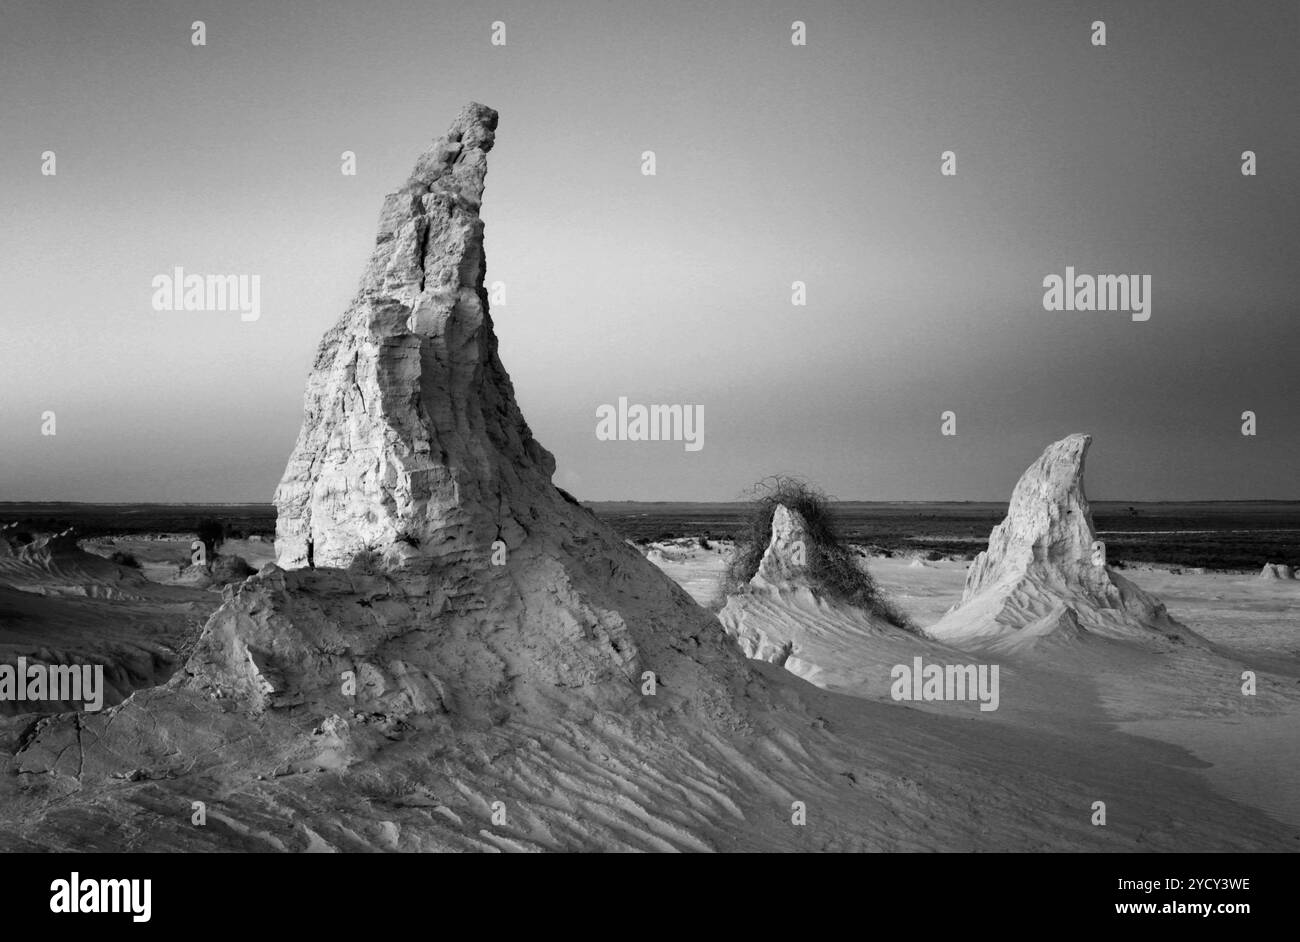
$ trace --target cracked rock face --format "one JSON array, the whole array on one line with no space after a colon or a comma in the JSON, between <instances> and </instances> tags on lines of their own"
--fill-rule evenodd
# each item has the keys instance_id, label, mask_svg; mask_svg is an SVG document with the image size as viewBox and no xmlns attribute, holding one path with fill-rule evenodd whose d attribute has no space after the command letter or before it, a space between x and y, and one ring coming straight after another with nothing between
<instances>
[{"instance_id":1,"label":"cracked rock face","mask_svg":"<svg viewBox=\"0 0 1300 942\"><path fill-rule=\"evenodd\" d=\"M479 215L489 154L494 142L498 113L484 105L469 104L419 161L405 184L385 199L374 248L351 306L321 342L306 388L304 425L276 495L278 564L287 569L307 566L346 567L364 553L420 563L485 554L496 539L511 545L523 538L533 513L558 501L550 482L555 460L534 439L517 406L511 383L499 359L485 289L484 227Z\"/></svg>"},{"instance_id":2,"label":"cracked rock face","mask_svg":"<svg viewBox=\"0 0 1300 942\"><path fill-rule=\"evenodd\" d=\"M1090 633L1123 640L1195 640L1194 634L1168 616L1164 604L1107 567L1104 546L1097 538L1083 484L1085 460L1092 436L1076 433L1048 446L1016 483L1006 518L992 531L987 549L976 557L967 574L962 600L928 631L933 637L955 643L990 644L1006 650L1052 641L1075 640Z\"/></svg>"}]
</instances>

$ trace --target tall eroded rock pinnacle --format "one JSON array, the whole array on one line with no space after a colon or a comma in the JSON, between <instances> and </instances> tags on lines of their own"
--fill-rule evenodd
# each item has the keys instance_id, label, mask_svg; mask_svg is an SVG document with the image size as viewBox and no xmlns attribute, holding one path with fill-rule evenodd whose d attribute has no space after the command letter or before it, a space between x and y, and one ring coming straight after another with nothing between
<instances>
[{"instance_id":1,"label":"tall eroded rock pinnacle","mask_svg":"<svg viewBox=\"0 0 1300 942\"><path fill-rule=\"evenodd\" d=\"M534 439L515 402L512 385L498 357L485 286L484 228L479 213L498 114L486 106L470 103L418 162L406 183L385 199L373 252L350 308L322 340L306 389L304 425L276 495L278 563L285 568L346 566L363 553L438 559L483 551L484 540L517 541L534 505L558 500L550 481L555 461Z\"/></svg>"},{"instance_id":2,"label":"tall eroded rock pinnacle","mask_svg":"<svg viewBox=\"0 0 1300 942\"><path fill-rule=\"evenodd\" d=\"M1005 519L992 531L987 549L976 557L968 572L961 602L928 631L935 638L960 644L988 645L1007 650L1030 646L1049 639L1054 643L1073 642L1090 632L1109 637L1132 640L1164 638L1182 640L1196 637L1168 615L1162 603L1107 567L1104 544L1097 540L1083 483L1085 460L1092 436L1075 433L1050 445L1017 482Z\"/></svg>"},{"instance_id":3,"label":"tall eroded rock pinnacle","mask_svg":"<svg viewBox=\"0 0 1300 942\"><path fill-rule=\"evenodd\" d=\"M682 690L724 703L723 686L742 683L743 662L712 619L680 588L551 481L555 459L531 436L498 353L484 285L484 231L479 212L498 113L471 103L418 161L406 184L385 199L375 246L354 301L323 340L307 384L304 424L277 495L277 568L248 581L211 620L187 668L196 689L235 698L253 711L306 702L329 708L360 707L399 723L416 714L447 714L493 720L560 693L566 705L582 699L612 704L635 698L645 670L674 675ZM355 704L338 698L338 677L347 672L359 679Z\"/></svg>"}]
</instances>

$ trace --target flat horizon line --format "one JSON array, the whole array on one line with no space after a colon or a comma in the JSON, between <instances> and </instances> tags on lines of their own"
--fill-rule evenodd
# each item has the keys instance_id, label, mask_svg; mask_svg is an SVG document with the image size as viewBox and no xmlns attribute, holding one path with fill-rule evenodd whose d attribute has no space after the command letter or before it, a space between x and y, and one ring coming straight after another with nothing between
<instances>
[{"instance_id":1,"label":"flat horizon line","mask_svg":"<svg viewBox=\"0 0 1300 942\"><path fill-rule=\"evenodd\" d=\"M15 501L0 501L0 508L38 505L80 507L275 507L273 501L128 501L54 500L19 500ZM1230 498L1184 499L1175 498L1138 500L1120 498L1088 497L1089 503L1120 503L1132 505L1189 504L1300 504L1300 498L1259 498L1237 499ZM877 505L924 504L1008 504L1009 498L987 499L964 499L932 498L899 500L875 499L829 499L831 504L872 504ZM591 505L614 504L655 506L672 505L746 505L754 502L749 500L633 500L617 499L583 500L579 497L580 503Z\"/></svg>"}]
</instances>

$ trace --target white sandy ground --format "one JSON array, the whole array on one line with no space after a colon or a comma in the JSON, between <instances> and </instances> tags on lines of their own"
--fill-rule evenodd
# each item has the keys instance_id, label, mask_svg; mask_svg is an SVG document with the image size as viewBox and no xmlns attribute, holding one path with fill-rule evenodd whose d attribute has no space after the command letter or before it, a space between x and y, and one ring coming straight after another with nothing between
<instances>
[{"instance_id":1,"label":"white sandy ground","mask_svg":"<svg viewBox=\"0 0 1300 942\"><path fill-rule=\"evenodd\" d=\"M714 705L697 699L684 711L662 696L627 714L579 705L522 711L499 725L452 724L436 717L390 741L363 718L349 717L312 732L321 719L281 710L256 723L211 710L177 687L135 693L136 709L32 725L30 717L0 718L0 849L332 850L1212 850L1300 850L1295 804L1298 704L1296 622L1300 583L1261 583L1247 577L1136 572L1134 581L1164 598L1174 616L1225 650L1159 655L1111 644L1090 647L1055 664L1003 662L999 711L980 713L975 703L903 704L888 698L887 667L896 651L952 661L976 659L932 642L874 639L842 617L807 618L806 635L825 627L828 641L803 652L820 690L775 665L753 662L753 708L733 733L695 714ZM219 602L220 593L176 586L135 586L131 600L37 594L29 573L27 591L10 587L0 600L26 620L24 630L130 640L142 630L110 605L129 604L185 633L172 593ZM875 559L869 566L900 605L924 626L960 597L965 563ZM664 544L651 556L699 601L711 600L724 555ZM317 576L294 617L307 625L316 604L376 614L355 605L355 588L333 598L343 576ZM1258 698L1242 698L1237 692L1243 661L1260 670ZM184 554L180 542L143 549L146 568ZM207 827L188 823L194 799L208 803ZM1088 823L1095 800L1107 802L1107 827ZM792 826L789 805L807 803L808 825ZM508 826L489 822L496 800L511 809ZM303 762L304 742L320 754Z\"/></svg>"},{"instance_id":2,"label":"white sandy ground","mask_svg":"<svg viewBox=\"0 0 1300 942\"><path fill-rule=\"evenodd\" d=\"M983 717L1050 732L1064 741L1075 740L1081 756L1093 738L1101 745L1122 735L1155 741L1151 748L1169 768L1192 769L1226 797L1251 805L1294 827L1300 827L1300 580L1267 580L1254 575L1145 569L1124 571L1127 577L1165 602L1173 617L1216 646L1210 654L1190 649L1165 656L1119 644L1097 643L1083 650L1050 652L1043 657L1000 660L1000 709ZM933 641L883 640L834 606L758 604L759 616L798 624L799 642L786 667L818 686L862 697L889 700L890 667L921 654L927 663L994 663ZM933 624L961 598L968 562L957 560L927 561L899 556L864 561L882 587L921 627ZM652 545L647 556L702 604L715 604L731 545L716 540L707 551L682 540ZM906 706L946 713L969 713L975 706L925 702ZM1257 696L1241 695L1242 671L1257 672Z\"/></svg>"}]
</instances>

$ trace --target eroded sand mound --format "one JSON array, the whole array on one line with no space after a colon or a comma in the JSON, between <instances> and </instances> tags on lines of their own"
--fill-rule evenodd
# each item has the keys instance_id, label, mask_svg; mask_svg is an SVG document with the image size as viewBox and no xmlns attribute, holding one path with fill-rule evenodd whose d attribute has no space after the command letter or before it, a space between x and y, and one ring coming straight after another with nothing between
<instances>
[{"instance_id":1,"label":"eroded sand mound","mask_svg":"<svg viewBox=\"0 0 1300 942\"><path fill-rule=\"evenodd\" d=\"M0 533L0 584L36 594L104 598L141 598L147 593L149 583L138 570L123 566L81 549L72 530L36 535L29 543L16 540L14 528L6 528L7 533Z\"/></svg>"},{"instance_id":2,"label":"eroded sand mound","mask_svg":"<svg viewBox=\"0 0 1300 942\"><path fill-rule=\"evenodd\" d=\"M113 706L137 690L167 681L197 637L201 625L216 606L216 600L192 591L154 585L135 570L82 550L71 530L19 540L16 527L6 527L0 534L0 662L15 667L21 657L28 664L102 667L104 705ZM41 699L0 699L0 715L48 713L81 708L80 703Z\"/></svg>"},{"instance_id":3,"label":"eroded sand mound","mask_svg":"<svg viewBox=\"0 0 1300 942\"><path fill-rule=\"evenodd\" d=\"M891 667L908 662L915 656L958 653L901 628L878 615L828 596L812 579L807 562L810 540L800 512L779 504L773 510L770 540L757 571L741 593L731 595L717 615L725 631L734 639L747 657L773 663L819 686L879 698L888 697Z\"/></svg>"}]
</instances>

